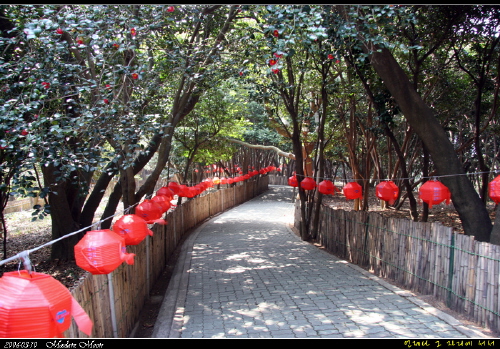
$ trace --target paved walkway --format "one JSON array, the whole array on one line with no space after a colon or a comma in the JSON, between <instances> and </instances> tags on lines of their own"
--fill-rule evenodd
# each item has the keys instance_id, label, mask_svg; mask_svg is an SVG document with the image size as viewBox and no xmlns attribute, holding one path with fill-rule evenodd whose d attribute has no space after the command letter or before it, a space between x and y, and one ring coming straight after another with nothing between
<instances>
[{"instance_id":1,"label":"paved walkway","mask_svg":"<svg viewBox=\"0 0 500 349\"><path fill-rule=\"evenodd\" d=\"M301 240L287 227L293 216L292 195L291 188L284 186L270 186L270 190L258 197L217 216L198 228L185 243L159 314L152 337L157 338L451 338L483 338L482 333L466 327L459 322L416 298L410 293L389 284L358 267L341 260Z\"/></svg>"}]
</instances>

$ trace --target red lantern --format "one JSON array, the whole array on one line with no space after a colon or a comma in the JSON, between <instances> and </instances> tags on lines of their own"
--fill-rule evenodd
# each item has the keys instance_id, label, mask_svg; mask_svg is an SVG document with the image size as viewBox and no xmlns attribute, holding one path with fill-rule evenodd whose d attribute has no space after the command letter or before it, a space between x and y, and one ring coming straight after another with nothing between
<instances>
[{"instance_id":1,"label":"red lantern","mask_svg":"<svg viewBox=\"0 0 500 349\"><path fill-rule=\"evenodd\" d=\"M395 184L394 182L390 181L384 181L377 185L376 188L376 196L380 199L386 201L391 205L394 204L394 203L397 198L399 194L399 189Z\"/></svg>"},{"instance_id":2,"label":"red lantern","mask_svg":"<svg viewBox=\"0 0 500 349\"><path fill-rule=\"evenodd\" d=\"M492 200L497 204L500 202L500 175L498 175L494 180L489 183L489 195Z\"/></svg>"},{"instance_id":3,"label":"red lantern","mask_svg":"<svg viewBox=\"0 0 500 349\"><path fill-rule=\"evenodd\" d=\"M168 200L171 200L172 199L174 194L172 190L168 187L163 187L159 189L156 194L158 196L164 196L170 199Z\"/></svg>"},{"instance_id":4,"label":"red lantern","mask_svg":"<svg viewBox=\"0 0 500 349\"><path fill-rule=\"evenodd\" d=\"M147 224L145 220L138 216L134 214L130 214L123 216L114 223L112 230L114 232L123 238L125 242L125 245L136 245L143 241L148 235L153 236L153 232L149 229Z\"/></svg>"},{"instance_id":5,"label":"red lantern","mask_svg":"<svg viewBox=\"0 0 500 349\"><path fill-rule=\"evenodd\" d=\"M142 218L149 224L157 223L160 224L166 224L165 220L161 218L163 213L162 208L159 204L151 200L146 199L135 208L135 214Z\"/></svg>"},{"instance_id":6,"label":"red lantern","mask_svg":"<svg viewBox=\"0 0 500 349\"><path fill-rule=\"evenodd\" d=\"M362 188L358 183L354 182L348 182L343 188L343 192L346 198L347 199L352 200L362 198Z\"/></svg>"},{"instance_id":7,"label":"red lantern","mask_svg":"<svg viewBox=\"0 0 500 349\"><path fill-rule=\"evenodd\" d=\"M220 184L221 180L217 177L215 177L212 179L212 183L215 185L216 185Z\"/></svg>"},{"instance_id":8,"label":"red lantern","mask_svg":"<svg viewBox=\"0 0 500 349\"><path fill-rule=\"evenodd\" d=\"M92 275L104 274L108 274L120 266L124 261L131 266L134 262L134 258L135 254L126 253L125 248L125 239L109 229L88 231L83 238L76 244L74 248L76 264L83 269L89 271Z\"/></svg>"},{"instance_id":9,"label":"red lantern","mask_svg":"<svg viewBox=\"0 0 500 349\"><path fill-rule=\"evenodd\" d=\"M421 199L428 204L430 209L434 205L438 204L445 200L446 200L446 204L449 204L451 199L451 194L448 188L440 182L433 180L429 180L420 187L419 194Z\"/></svg>"},{"instance_id":10,"label":"red lantern","mask_svg":"<svg viewBox=\"0 0 500 349\"><path fill-rule=\"evenodd\" d=\"M170 203L171 198L161 195L155 195L151 200L160 205L162 209L162 213L168 212L167 211L170 209L171 205L171 201Z\"/></svg>"},{"instance_id":11,"label":"red lantern","mask_svg":"<svg viewBox=\"0 0 500 349\"><path fill-rule=\"evenodd\" d=\"M175 196L176 195L177 195L179 191L180 187L179 189L179 184L176 182L169 182L167 186L171 189Z\"/></svg>"},{"instance_id":12,"label":"red lantern","mask_svg":"<svg viewBox=\"0 0 500 349\"><path fill-rule=\"evenodd\" d=\"M194 187L186 187L185 190L185 196L189 198L192 198L197 195L196 190Z\"/></svg>"},{"instance_id":13,"label":"red lantern","mask_svg":"<svg viewBox=\"0 0 500 349\"><path fill-rule=\"evenodd\" d=\"M67 288L51 276L46 274L21 270L23 271L5 272L0 279L0 338L44 338L63 337L63 333L70 328L72 315L81 331L90 336L93 324L89 317L73 297Z\"/></svg>"},{"instance_id":14,"label":"red lantern","mask_svg":"<svg viewBox=\"0 0 500 349\"><path fill-rule=\"evenodd\" d=\"M227 178L223 177L221 178L220 179L220 184L223 185L227 184Z\"/></svg>"},{"instance_id":15,"label":"red lantern","mask_svg":"<svg viewBox=\"0 0 500 349\"><path fill-rule=\"evenodd\" d=\"M307 177L303 179L300 184L302 189L307 190L312 190L316 187L316 183L315 180L309 177Z\"/></svg>"},{"instance_id":16,"label":"red lantern","mask_svg":"<svg viewBox=\"0 0 500 349\"><path fill-rule=\"evenodd\" d=\"M338 190L332 182L328 180L322 180L318 185L318 191L323 194L330 195L334 195L337 190Z\"/></svg>"},{"instance_id":17,"label":"red lantern","mask_svg":"<svg viewBox=\"0 0 500 349\"><path fill-rule=\"evenodd\" d=\"M296 177L295 175L288 178L288 185L294 187L298 187L298 182Z\"/></svg>"}]
</instances>

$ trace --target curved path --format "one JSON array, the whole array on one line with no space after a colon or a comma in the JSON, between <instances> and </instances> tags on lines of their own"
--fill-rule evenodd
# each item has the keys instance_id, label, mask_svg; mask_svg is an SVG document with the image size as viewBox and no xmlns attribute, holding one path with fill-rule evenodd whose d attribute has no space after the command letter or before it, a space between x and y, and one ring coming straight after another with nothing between
<instances>
[{"instance_id":1,"label":"curved path","mask_svg":"<svg viewBox=\"0 0 500 349\"><path fill-rule=\"evenodd\" d=\"M159 313L152 337L157 338L454 338L483 338L483 333L464 326L458 321L421 301L411 293L393 286L358 267L337 258L301 240L288 228L293 219L292 191L288 186L270 186L270 190L258 197L213 218L198 228L185 243Z\"/></svg>"}]
</instances>

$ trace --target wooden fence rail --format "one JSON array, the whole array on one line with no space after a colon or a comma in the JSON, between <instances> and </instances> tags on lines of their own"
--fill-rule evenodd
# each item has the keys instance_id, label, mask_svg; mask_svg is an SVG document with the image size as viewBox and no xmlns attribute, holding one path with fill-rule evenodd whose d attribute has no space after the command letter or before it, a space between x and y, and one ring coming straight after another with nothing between
<instances>
[{"instance_id":1,"label":"wooden fence rail","mask_svg":"<svg viewBox=\"0 0 500 349\"><path fill-rule=\"evenodd\" d=\"M437 299L444 302L449 308L466 315L472 320L495 331L500 331L500 304L499 300L500 260L500 246L475 241L474 237L456 233L450 228L437 223L414 222L410 220L384 217L377 212L355 211L346 211L323 206L321 210L319 241L327 250L340 258L360 266L378 276L392 280L403 288L411 290L427 295L432 295ZM300 215L295 214L295 228L299 227Z\"/></svg>"},{"instance_id":2,"label":"wooden fence rail","mask_svg":"<svg viewBox=\"0 0 500 349\"><path fill-rule=\"evenodd\" d=\"M91 338L125 338L130 334L139 318L142 307L149 296L149 290L159 278L165 268L169 258L186 232L195 227L208 218L227 209L240 204L260 194L268 189L269 176L264 176L239 183L235 186L215 191L187 201L166 214L167 225L163 226L156 225L152 228L154 236L149 236L137 246L127 246L127 252L135 254L133 266L124 263L110 274L106 275L92 275L88 273L70 290L73 296L79 303L94 322ZM63 334L69 338L86 338L73 321L72 327Z\"/></svg>"}]
</instances>

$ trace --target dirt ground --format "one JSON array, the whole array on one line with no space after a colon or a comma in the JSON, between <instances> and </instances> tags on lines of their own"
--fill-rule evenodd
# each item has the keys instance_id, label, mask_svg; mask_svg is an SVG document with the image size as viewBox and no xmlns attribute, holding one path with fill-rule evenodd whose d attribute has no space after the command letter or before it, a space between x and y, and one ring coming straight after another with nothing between
<instances>
[{"instance_id":1,"label":"dirt ground","mask_svg":"<svg viewBox=\"0 0 500 349\"><path fill-rule=\"evenodd\" d=\"M50 220L34 223L30 222L31 212L25 212L9 216L7 224L10 234L7 245L7 257L11 257L20 252L38 247L50 241ZM162 276L151 291L150 297L144 307L139 321L133 333L133 338L147 338L151 336L158 313L179 253L179 248L173 254ZM78 279L86 273L73 262L50 261L50 248L43 248L33 252L29 256L35 271L43 272L52 276L70 289L74 286ZM463 232L459 217L452 205L447 205L443 203L432 207L429 213L429 222L440 222L444 225L452 227L458 232ZM378 199L371 192L369 211L379 211L382 215L410 219L409 211L407 202L399 211L392 208L382 209ZM475 324L467 320L464 316L449 309L441 302L437 301L429 296L417 295L423 300L437 308L472 326L479 327ZM325 203L335 208L349 210L353 208L353 202L347 199L341 194L325 197ZM16 260L0 266L0 273L24 268ZM482 332L489 336L496 337L500 335L482 327ZM495 205L489 204L488 209L493 220L495 216ZM419 213L423 204L419 203Z\"/></svg>"}]
</instances>

